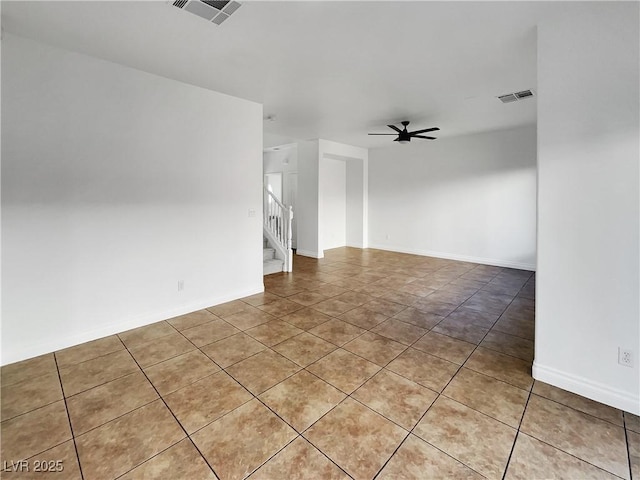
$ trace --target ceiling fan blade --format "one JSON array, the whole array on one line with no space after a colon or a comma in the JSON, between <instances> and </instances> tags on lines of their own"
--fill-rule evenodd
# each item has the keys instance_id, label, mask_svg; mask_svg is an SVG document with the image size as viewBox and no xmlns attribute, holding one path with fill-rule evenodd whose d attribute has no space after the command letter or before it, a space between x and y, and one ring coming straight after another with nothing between
<instances>
[{"instance_id":1,"label":"ceiling fan blade","mask_svg":"<svg viewBox=\"0 0 640 480\"><path fill-rule=\"evenodd\" d=\"M395 134L385 133L370 133L367 135L385 135L396 136L397 134L393 133Z\"/></svg>"},{"instance_id":2,"label":"ceiling fan blade","mask_svg":"<svg viewBox=\"0 0 640 480\"><path fill-rule=\"evenodd\" d=\"M411 137L416 138L420 138L425 139L434 140L437 138L435 137L426 136L418 135L411 135Z\"/></svg>"},{"instance_id":3,"label":"ceiling fan blade","mask_svg":"<svg viewBox=\"0 0 640 480\"><path fill-rule=\"evenodd\" d=\"M399 128L394 125L388 125L388 127L394 130L399 133L403 131L399 129Z\"/></svg>"},{"instance_id":4,"label":"ceiling fan blade","mask_svg":"<svg viewBox=\"0 0 640 480\"><path fill-rule=\"evenodd\" d=\"M434 128L430 128L416 131L412 132L409 132L410 134L411 135L425 133L433 131L437 131L440 129L437 127L432 127Z\"/></svg>"}]
</instances>

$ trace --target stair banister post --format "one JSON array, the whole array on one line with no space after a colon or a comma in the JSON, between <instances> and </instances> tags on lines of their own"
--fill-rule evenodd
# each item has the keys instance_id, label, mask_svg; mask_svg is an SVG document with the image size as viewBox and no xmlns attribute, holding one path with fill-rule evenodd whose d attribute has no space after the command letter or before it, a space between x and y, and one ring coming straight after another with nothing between
<instances>
[{"instance_id":1,"label":"stair banister post","mask_svg":"<svg viewBox=\"0 0 640 480\"><path fill-rule=\"evenodd\" d=\"M286 221L287 228L286 232L287 232L286 242L287 254L287 271L292 272L293 263L292 240L292 229L293 209L290 204L287 209L287 223Z\"/></svg>"}]
</instances>

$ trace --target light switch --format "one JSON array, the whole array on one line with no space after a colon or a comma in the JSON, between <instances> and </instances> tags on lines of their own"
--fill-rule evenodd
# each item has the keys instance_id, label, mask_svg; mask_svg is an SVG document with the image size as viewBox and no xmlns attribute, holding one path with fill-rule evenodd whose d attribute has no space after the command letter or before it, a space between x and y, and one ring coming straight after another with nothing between
<instances>
[{"instance_id":1,"label":"light switch","mask_svg":"<svg viewBox=\"0 0 640 480\"><path fill-rule=\"evenodd\" d=\"M251 217L255 217L256 215L256 211L253 209L249 209L248 212L248 216Z\"/></svg>"}]
</instances>

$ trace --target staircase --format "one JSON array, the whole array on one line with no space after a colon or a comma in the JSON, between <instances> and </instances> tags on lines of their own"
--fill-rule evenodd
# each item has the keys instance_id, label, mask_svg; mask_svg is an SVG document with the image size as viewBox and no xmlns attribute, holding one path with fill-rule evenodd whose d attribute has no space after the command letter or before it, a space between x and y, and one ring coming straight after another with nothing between
<instances>
[{"instance_id":1,"label":"staircase","mask_svg":"<svg viewBox=\"0 0 640 480\"><path fill-rule=\"evenodd\" d=\"M263 275L268 275L274 273L282 272L284 268L284 261L275 257L275 249L270 247L266 238L263 238Z\"/></svg>"},{"instance_id":2,"label":"staircase","mask_svg":"<svg viewBox=\"0 0 640 480\"><path fill-rule=\"evenodd\" d=\"M283 271L288 272L292 272L293 256L293 252L291 247L292 237L291 227L293 216L292 206L286 206L266 188L264 188L263 205L263 274L266 275Z\"/></svg>"}]
</instances>

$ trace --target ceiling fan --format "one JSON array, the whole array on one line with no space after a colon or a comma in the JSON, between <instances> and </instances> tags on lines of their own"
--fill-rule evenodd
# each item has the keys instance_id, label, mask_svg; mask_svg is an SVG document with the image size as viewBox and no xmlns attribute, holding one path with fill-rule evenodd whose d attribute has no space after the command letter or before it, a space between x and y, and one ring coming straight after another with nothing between
<instances>
[{"instance_id":1,"label":"ceiling fan","mask_svg":"<svg viewBox=\"0 0 640 480\"><path fill-rule=\"evenodd\" d=\"M400 123L404 126L403 130L402 130L394 125L389 125L387 126L397 132L393 134L389 133L369 133L369 135L398 135L398 137L394 140L402 144L410 143L411 138L419 138L433 140L437 139L434 137L421 135L419 134L440 130L436 127L410 132L407 131L407 127L410 122L408 121L403 121Z\"/></svg>"}]
</instances>

